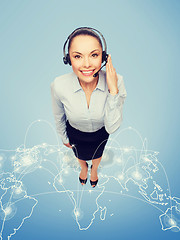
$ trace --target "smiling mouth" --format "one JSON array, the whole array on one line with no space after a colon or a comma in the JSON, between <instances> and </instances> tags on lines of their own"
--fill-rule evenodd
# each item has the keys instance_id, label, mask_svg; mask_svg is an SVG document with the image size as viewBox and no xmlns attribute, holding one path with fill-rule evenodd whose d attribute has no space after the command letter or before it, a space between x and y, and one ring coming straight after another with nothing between
<instances>
[{"instance_id":1,"label":"smiling mouth","mask_svg":"<svg viewBox=\"0 0 180 240\"><path fill-rule=\"evenodd\" d=\"M94 70L85 70L80 72L85 76L91 76L94 72Z\"/></svg>"}]
</instances>

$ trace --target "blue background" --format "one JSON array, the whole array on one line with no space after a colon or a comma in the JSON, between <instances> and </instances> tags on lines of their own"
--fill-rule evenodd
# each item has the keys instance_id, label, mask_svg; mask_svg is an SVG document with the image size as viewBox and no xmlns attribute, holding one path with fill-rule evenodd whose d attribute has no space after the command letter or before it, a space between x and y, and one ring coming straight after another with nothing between
<instances>
[{"instance_id":1,"label":"blue background","mask_svg":"<svg viewBox=\"0 0 180 240\"><path fill-rule=\"evenodd\" d=\"M15 0L10 2L0 0L0 39L1 53L0 64L1 68L0 87L0 149L15 149L24 142L24 137L29 124L38 119L48 120L54 127L54 120L51 107L50 84L55 77L71 71L71 67L63 65L62 58L62 47L68 35L76 28L82 26L94 27L102 32L108 45L108 53L111 53L114 66L119 74L124 75L124 80L128 95L124 107L124 117L122 128L131 126L139 131L143 138L148 138L148 148L159 152L159 160L165 168L170 182L172 195L179 197L180 188L179 183L180 156L179 151L180 133L179 122L180 118L179 95L180 85L179 81L180 31L179 25L180 19L180 0L137 0L117 1L113 0L69 1L34 1ZM179 239L179 233L174 233L170 231L162 232L158 217L159 213L156 209L137 200L125 197L114 197L114 204L117 212L113 217L104 221L96 220L88 231L80 231L71 215L72 206L68 205L66 197L53 195L45 196L39 197L39 203L30 219L25 222L23 226L16 234L13 239L72 239L92 239L116 237L120 239ZM32 146L44 142L51 144L56 144L56 139L52 130L44 123L36 125L34 129L28 136L28 145ZM54 217L53 210L58 201L68 210L63 215Z\"/></svg>"}]
</instances>

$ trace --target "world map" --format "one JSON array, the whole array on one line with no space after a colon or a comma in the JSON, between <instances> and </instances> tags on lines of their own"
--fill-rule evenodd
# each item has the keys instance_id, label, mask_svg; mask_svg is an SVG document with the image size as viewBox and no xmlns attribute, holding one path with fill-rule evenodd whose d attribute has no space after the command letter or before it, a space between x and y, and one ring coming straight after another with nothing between
<instances>
[{"instance_id":1,"label":"world map","mask_svg":"<svg viewBox=\"0 0 180 240\"><path fill-rule=\"evenodd\" d=\"M110 196L115 193L119 198L122 196L140 200L142 203L149 204L160 212L159 219L163 231L170 230L176 232L180 231L180 198L172 196L169 181L165 170L162 164L158 159L159 152L147 149L147 139L141 139L141 149L131 145L127 146L123 146L116 141L115 138L110 138L109 143L105 149L99 169L99 182L95 189L88 184L82 187L78 180L80 169L79 163L74 156L72 150L59 144L55 145L44 143L28 148L23 144L14 150L0 150L0 216L1 222L0 240L9 239L19 231L23 229L23 225L25 221L30 221L31 216L38 207L38 196L43 194L52 193L62 194L62 198L66 196L72 205L72 216L76 222L79 230L88 230L98 216L102 221L106 221L106 216L109 206L110 198L105 198L105 194ZM51 176L52 181L48 181L49 187L40 193L30 195L26 178L37 171L46 172ZM138 135L137 131L130 127L121 131L121 133L134 132ZM89 172L91 165L91 161L88 161ZM87 207L87 202L91 202L91 205ZM117 188L112 188L115 184ZM111 216L114 216L112 211Z\"/></svg>"}]
</instances>

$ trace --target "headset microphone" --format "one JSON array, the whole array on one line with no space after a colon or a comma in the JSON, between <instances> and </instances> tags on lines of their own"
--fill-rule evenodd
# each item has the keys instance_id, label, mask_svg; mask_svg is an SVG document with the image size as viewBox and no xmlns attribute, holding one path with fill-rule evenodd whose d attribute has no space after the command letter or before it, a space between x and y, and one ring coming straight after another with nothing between
<instances>
[{"instance_id":1,"label":"headset microphone","mask_svg":"<svg viewBox=\"0 0 180 240\"><path fill-rule=\"evenodd\" d=\"M105 66L107 62L93 75L93 77L97 77L99 73L100 70Z\"/></svg>"}]
</instances>

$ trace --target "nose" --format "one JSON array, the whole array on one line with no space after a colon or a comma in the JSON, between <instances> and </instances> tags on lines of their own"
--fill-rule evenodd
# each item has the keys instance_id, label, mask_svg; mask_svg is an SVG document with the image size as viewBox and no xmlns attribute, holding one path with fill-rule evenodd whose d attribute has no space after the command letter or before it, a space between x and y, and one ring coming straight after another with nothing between
<instances>
[{"instance_id":1,"label":"nose","mask_svg":"<svg viewBox=\"0 0 180 240\"><path fill-rule=\"evenodd\" d=\"M90 65L90 61L88 57L84 57L83 66L87 68L90 67L91 63Z\"/></svg>"}]
</instances>

